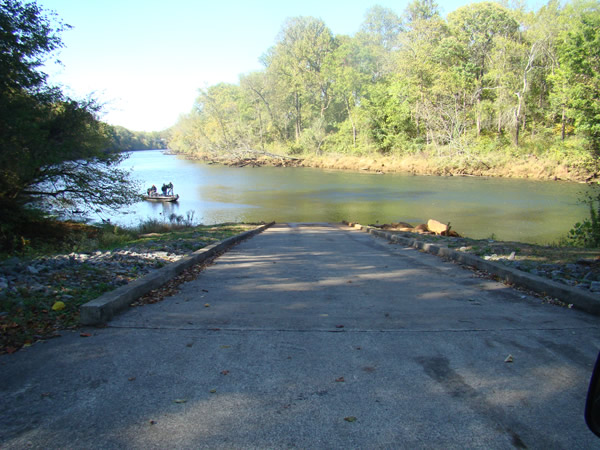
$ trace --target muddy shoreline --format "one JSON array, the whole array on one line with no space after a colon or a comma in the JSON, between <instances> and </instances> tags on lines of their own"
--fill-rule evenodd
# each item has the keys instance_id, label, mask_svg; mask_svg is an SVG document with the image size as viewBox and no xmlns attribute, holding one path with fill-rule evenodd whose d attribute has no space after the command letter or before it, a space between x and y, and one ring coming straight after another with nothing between
<instances>
[{"instance_id":1,"label":"muddy shoreline","mask_svg":"<svg viewBox=\"0 0 600 450\"><path fill-rule=\"evenodd\" d=\"M253 152L240 157L239 155L230 157L201 155L196 156L169 151L172 153L190 160L199 160L211 164L219 164L236 167L259 167L263 166L286 167L306 167L333 170L374 173L382 175L389 173L436 176L462 176L506 178L587 183L600 180L600 175L596 169L566 164L547 159L542 159L532 155L526 158L518 158L508 161L485 161L478 159L459 159L431 157L421 154L401 158L390 156L356 156L329 154L325 155L302 155L294 156L257 152Z\"/></svg>"}]
</instances>

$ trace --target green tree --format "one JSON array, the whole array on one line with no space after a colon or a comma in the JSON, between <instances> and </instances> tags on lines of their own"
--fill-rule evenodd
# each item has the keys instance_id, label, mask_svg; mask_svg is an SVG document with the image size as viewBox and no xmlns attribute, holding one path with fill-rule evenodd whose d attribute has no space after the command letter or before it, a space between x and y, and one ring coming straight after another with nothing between
<instances>
[{"instance_id":1,"label":"green tree","mask_svg":"<svg viewBox=\"0 0 600 450\"><path fill-rule=\"evenodd\" d=\"M485 98L486 90L489 86L486 83L491 60L490 56L494 49L498 38L512 38L517 32L519 27L510 10L495 3L483 2L461 7L448 15L448 24L452 34L463 47L465 54L463 73L473 75L474 81L472 94L476 101L476 116L477 136L482 131L482 102Z\"/></svg>"},{"instance_id":2,"label":"green tree","mask_svg":"<svg viewBox=\"0 0 600 450\"><path fill-rule=\"evenodd\" d=\"M339 122L348 121L351 129L352 147L356 150L360 125L362 121L360 106L368 92L368 88L372 81L372 75L375 70L376 62L376 56L372 51L372 47L363 45L359 39L345 36L337 37L338 44L329 62L327 69L332 81L333 93L341 103L344 116L339 118Z\"/></svg>"},{"instance_id":3,"label":"green tree","mask_svg":"<svg viewBox=\"0 0 600 450\"><path fill-rule=\"evenodd\" d=\"M90 211L110 209L134 202L137 198L127 173L118 168L122 155L107 152L107 126L96 119L99 108L94 101L76 101L65 96L60 89L48 85L46 75L39 69L61 46L60 33L68 27L33 2L24 4L17 0L1 0L0 5L0 208L6 216L0 221L6 223L27 205L33 204L63 212L73 208Z\"/></svg>"},{"instance_id":4,"label":"green tree","mask_svg":"<svg viewBox=\"0 0 600 450\"><path fill-rule=\"evenodd\" d=\"M443 128L442 117L439 108L447 103L444 97L449 97L453 106L455 92L450 88L448 94L448 85L440 83L440 77L444 76L448 66L454 64L454 59L441 60L439 55L440 47L448 35L448 30L446 24L439 16L435 14L428 18L421 18L407 14L413 19L404 26L406 30L400 37L400 48L396 56L396 69L392 82L394 95L403 97L399 103L397 97L395 101L404 111L409 110L414 124L420 135L425 137L427 143L437 144L447 142ZM402 116L404 124L409 125L404 112Z\"/></svg>"},{"instance_id":5,"label":"green tree","mask_svg":"<svg viewBox=\"0 0 600 450\"><path fill-rule=\"evenodd\" d=\"M556 89L563 92L557 97L565 99L565 114L573 119L576 129L587 135L593 152L600 153L600 12L597 2L577 4L578 9L574 10L572 25L563 35L558 45L560 67L557 71L557 82Z\"/></svg>"},{"instance_id":6,"label":"green tree","mask_svg":"<svg viewBox=\"0 0 600 450\"><path fill-rule=\"evenodd\" d=\"M318 117L322 119L332 100L330 91L331 81L326 75L323 69L327 59L335 49L335 41L330 30L322 20L309 17L295 17L288 20L280 34L276 44L264 58L267 69L279 81L278 88L286 93L288 112L294 116L294 132L296 143L300 142L301 135L306 123L310 124Z\"/></svg>"},{"instance_id":7,"label":"green tree","mask_svg":"<svg viewBox=\"0 0 600 450\"><path fill-rule=\"evenodd\" d=\"M409 27L411 23L423 20L429 20L440 16L438 3L433 0L413 0L406 8L404 14L405 20Z\"/></svg>"}]
</instances>

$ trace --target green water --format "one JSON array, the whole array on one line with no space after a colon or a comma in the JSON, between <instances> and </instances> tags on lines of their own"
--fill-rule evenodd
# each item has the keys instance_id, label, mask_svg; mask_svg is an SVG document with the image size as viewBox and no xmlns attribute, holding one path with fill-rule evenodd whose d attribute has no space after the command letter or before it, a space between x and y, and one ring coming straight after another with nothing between
<instances>
[{"instance_id":1,"label":"green water","mask_svg":"<svg viewBox=\"0 0 600 450\"><path fill-rule=\"evenodd\" d=\"M156 204L147 202L136 204L131 214L115 215L114 220L131 223L150 217L167 217L172 214L185 216L191 210L198 221L208 224L232 221L333 222L345 220L367 224L403 221L416 225L433 218L443 222L451 222L453 229L466 236L476 238L494 237L500 240L515 240L524 242L547 243L555 241L566 234L573 224L587 216L586 207L577 202L586 186L574 183L464 177L443 177L390 174L383 175L302 168L245 167L237 168L205 164L184 159L158 151L133 152L125 166L133 166L135 175L146 186L172 181L181 198L177 204Z\"/></svg>"}]
</instances>

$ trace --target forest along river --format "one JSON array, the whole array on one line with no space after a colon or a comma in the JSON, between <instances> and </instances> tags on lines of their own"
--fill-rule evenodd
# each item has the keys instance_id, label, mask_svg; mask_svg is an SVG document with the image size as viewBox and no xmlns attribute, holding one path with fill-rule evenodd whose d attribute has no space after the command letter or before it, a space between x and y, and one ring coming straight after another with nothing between
<instances>
[{"instance_id":1,"label":"forest along river","mask_svg":"<svg viewBox=\"0 0 600 450\"><path fill-rule=\"evenodd\" d=\"M338 222L345 220L366 224L379 224L403 221L416 225L433 218L445 223L450 222L453 229L467 237L517 241L544 244L554 242L567 234L574 224L588 216L587 207L579 202L587 186L574 183L467 177L414 176L405 174L377 174L304 168L252 167L237 168L192 161L157 150L132 152L122 167L133 168L133 176L140 181L145 190L153 184L160 190L163 183L174 183L174 192L180 195L178 203L163 203L141 202L110 217L114 224L135 225L148 218L168 221L171 215L186 217L193 212L194 222L208 224L228 222Z\"/></svg>"}]
</instances>

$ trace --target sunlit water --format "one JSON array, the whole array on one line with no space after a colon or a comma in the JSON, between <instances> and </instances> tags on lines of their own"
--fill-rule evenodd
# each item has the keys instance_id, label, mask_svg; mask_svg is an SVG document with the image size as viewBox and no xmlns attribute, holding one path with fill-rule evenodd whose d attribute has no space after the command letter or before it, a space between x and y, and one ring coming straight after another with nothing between
<instances>
[{"instance_id":1,"label":"sunlit water","mask_svg":"<svg viewBox=\"0 0 600 450\"><path fill-rule=\"evenodd\" d=\"M574 183L466 177L444 177L391 174L384 175L303 168L246 167L240 168L204 164L154 150L133 153L124 163L124 167L132 167L134 175L146 188L154 184L160 189L163 183L173 182L175 192L181 196L178 203L162 203L142 202L135 205L127 213L121 212L111 217L111 221L124 225L134 225L145 219L154 218L167 221L172 214L185 217L193 212L195 221L201 223L276 221L285 222L338 222L345 220L368 224L404 221L415 225L434 218L445 223L450 221L453 229L469 237L544 243L552 242L565 235L574 224L587 216L586 208L579 201L586 186Z\"/></svg>"}]
</instances>

